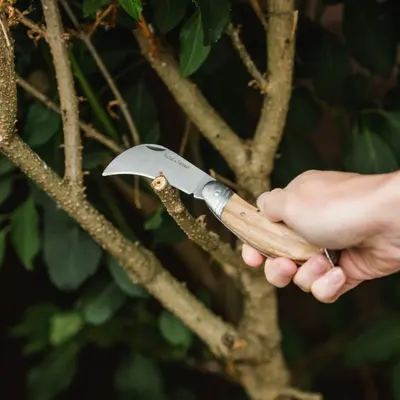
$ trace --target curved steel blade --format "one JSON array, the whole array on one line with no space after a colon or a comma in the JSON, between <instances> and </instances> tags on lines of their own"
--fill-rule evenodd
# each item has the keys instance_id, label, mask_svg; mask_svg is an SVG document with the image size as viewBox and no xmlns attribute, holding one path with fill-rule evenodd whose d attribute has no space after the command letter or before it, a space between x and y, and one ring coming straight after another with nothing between
<instances>
[{"instance_id":1,"label":"curved steel blade","mask_svg":"<svg viewBox=\"0 0 400 400\"><path fill-rule=\"evenodd\" d=\"M131 148L118 155L106 168L101 175L105 176L125 174L138 175L153 179L162 174L166 177L168 181L171 185L188 194L193 194L195 198L203 199L201 192L205 184L215 179L182 157L163 146L150 144L142 144Z\"/></svg>"}]
</instances>

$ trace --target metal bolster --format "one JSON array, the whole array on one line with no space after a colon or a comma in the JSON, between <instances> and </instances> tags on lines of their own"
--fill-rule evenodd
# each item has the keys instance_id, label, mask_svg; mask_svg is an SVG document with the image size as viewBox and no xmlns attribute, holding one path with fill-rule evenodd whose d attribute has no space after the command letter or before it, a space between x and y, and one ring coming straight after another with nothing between
<instances>
[{"instance_id":1,"label":"metal bolster","mask_svg":"<svg viewBox=\"0 0 400 400\"><path fill-rule=\"evenodd\" d=\"M225 185L220 182L216 181L211 181L205 185L202 191L202 195L206 203L212 212L220 219L223 211L226 205L234 194L232 190Z\"/></svg>"}]
</instances>

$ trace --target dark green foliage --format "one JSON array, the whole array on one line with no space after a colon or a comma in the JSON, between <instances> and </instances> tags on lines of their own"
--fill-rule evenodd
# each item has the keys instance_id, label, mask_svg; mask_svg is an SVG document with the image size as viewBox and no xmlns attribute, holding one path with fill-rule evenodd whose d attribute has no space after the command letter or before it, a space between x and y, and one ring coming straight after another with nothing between
<instances>
[{"instance_id":1,"label":"dark green foliage","mask_svg":"<svg viewBox=\"0 0 400 400\"><path fill-rule=\"evenodd\" d=\"M62 127L61 124L61 117L55 112L36 100L29 108L26 123L24 128L27 135L26 140L29 145L33 148L44 144L52 138L57 132L61 132Z\"/></svg>"},{"instance_id":2,"label":"dark green foliage","mask_svg":"<svg viewBox=\"0 0 400 400\"><path fill-rule=\"evenodd\" d=\"M151 0L150 3L154 13L154 21L157 27L162 34L166 34L177 26L182 20L184 16L190 2L189 0Z\"/></svg>"},{"instance_id":3,"label":"dark green foliage","mask_svg":"<svg viewBox=\"0 0 400 400\"><path fill-rule=\"evenodd\" d=\"M399 164L389 144L388 144L376 133L374 131L372 127L360 121L359 123L354 126L351 135L350 135L344 156L344 164L347 171L356 172L364 174L385 173L392 172L398 169Z\"/></svg>"},{"instance_id":4,"label":"dark green foliage","mask_svg":"<svg viewBox=\"0 0 400 400\"><path fill-rule=\"evenodd\" d=\"M321 30L317 45L312 54L309 61L314 86L316 93L321 99L334 104L339 104L343 101L346 82L346 78L350 75L350 56L347 50L336 35L326 30Z\"/></svg>"},{"instance_id":5,"label":"dark green foliage","mask_svg":"<svg viewBox=\"0 0 400 400\"><path fill-rule=\"evenodd\" d=\"M82 7L83 15L84 17L93 16L96 12L97 11L104 6L110 3L110 0L84 0L83 3Z\"/></svg>"},{"instance_id":6,"label":"dark green foliage","mask_svg":"<svg viewBox=\"0 0 400 400\"><path fill-rule=\"evenodd\" d=\"M143 80L140 80L126 87L122 92L134 120L140 136L143 143L158 143L160 136L160 129L158 112L156 104L152 94L147 87ZM121 128L125 130L127 129L125 125L121 124ZM122 122L122 114L120 113L120 119Z\"/></svg>"},{"instance_id":7,"label":"dark green foliage","mask_svg":"<svg viewBox=\"0 0 400 400\"><path fill-rule=\"evenodd\" d=\"M387 79L391 72L395 62L397 44L395 33L395 19L393 5L393 1L384 2L381 6L376 0L345 0L343 27L343 31L346 39L346 43L354 58L364 67L370 70L372 73Z\"/></svg>"},{"instance_id":8,"label":"dark green foliage","mask_svg":"<svg viewBox=\"0 0 400 400\"><path fill-rule=\"evenodd\" d=\"M17 252L19 257L26 269L33 269L33 261L40 249L40 239L38 227L38 217L36 208L32 198L29 198L14 211L11 221L11 239L14 247Z\"/></svg>"},{"instance_id":9,"label":"dark green foliage","mask_svg":"<svg viewBox=\"0 0 400 400\"><path fill-rule=\"evenodd\" d=\"M400 344L399 340L400 334L400 319L398 315L393 317L388 317L376 322L373 326L367 329L347 345L345 356L346 362L353 365L374 362L383 362L400 358Z\"/></svg>"},{"instance_id":10,"label":"dark green foliage","mask_svg":"<svg viewBox=\"0 0 400 400\"><path fill-rule=\"evenodd\" d=\"M124 358L116 372L115 377L115 384L120 393L128 398L137 398L141 400L162 400L166 398L163 395L164 384L161 372L153 360L140 354L131 354Z\"/></svg>"},{"instance_id":11,"label":"dark green foliage","mask_svg":"<svg viewBox=\"0 0 400 400\"><path fill-rule=\"evenodd\" d=\"M8 335L26 362L27 376L14 372L28 399L45 400L80 397L150 400L201 400L211 398L248 399L239 388L212 372L219 367L204 344L174 315L162 307L145 288L136 284L114 258L104 252L86 232L5 158L0 156L0 283L5 294L9 287L19 289L2 298ZM273 187L282 187L308 169L333 169L366 173L386 173L400 168L400 74L386 94L380 95L379 82L386 81L394 69L398 34L396 1L352 0L319 0L313 22L300 12L292 97L272 176ZM128 105L143 143L159 143L178 150L182 144L186 120L174 99L143 58L132 35L142 14L162 46L172 50L182 79L189 78L233 130L245 141L253 136L263 98L249 83L250 77L225 31L230 22L241 27L240 36L261 73L268 69L265 32L247 2L232 0L117 0L78 0L69 2L84 29L88 29L102 11L115 5L90 37ZM302 387L323 392L326 399L366 399L358 368L368 372L381 399L400 399L400 324L397 314L400 304L399 275L368 283L370 289L349 295L332 305L320 305L299 290L289 288L279 291L279 315L284 356ZM181 255L184 233L161 205L142 203L142 210L132 206L135 197L101 176L102 169L115 153L82 134L87 199L130 239L154 251L165 267L208 307L220 316L233 307L224 281L213 293L204 287ZM69 43L70 59L80 101L80 118L122 146L133 142L128 127L112 93L85 45L73 34ZM19 90L18 134L61 176L65 170L61 116ZM32 42L24 26L14 26L17 72L27 80L34 71L44 73L48 97L59 104L51 54L45 41ZM190 130L184 153L191 161L203 163L203 167L234 181L235 177L224 159L194 128ZM319 23L330 5L344 6L344 19L335 26L323 26ZM3 378L1 388L14 371L15 352L4 354L2 370L11 372ZM198 201L182 195L185 204L196 217L205 212ZM43 24L40 1L28 17ZM219 265L206 263L200 267L212 271L218 279ZM376 303L383 316L370 315L370 302ZM138 188L131 176L121 177L128 188ZM147 182L140 180L139 189L153 196ZM26 0L15 3L22 12L32 4ZM73 26L65 13L62 19L68 30ZM1 398L18 398L14 393L1 393ZM344 39L332 32L342 29ZM360 317L367 321L360 327L357 323ZM306 2L299 1L300 11ZM14 304L20 307L14 314Z\"/></svg>"},{"instance_id":12,"label":"dark green foliage","mask_svg":"<svg viewBox=\"0 0 400 400\"><path fill-rule=\"evenodd\" d=\"M49 276L53 284L62 290L74 290L81 286L85 280L94 274L99 266L100 259L102 251L98 244L73 220L62 210L55 208L54 205L50 205L45 211L44 220L44 258L47 265Z\"/></svg>"},{"instance_id":13,"label":"dark green foliage","mask_svg":"<svg viewBox=\"0 0 400 400\"><path fill-rule=\"evenodd\" d=\"M230 0L221 0L217 1L209 0L194 0L196 6L200 9L201 15L201 19L204 35L204 44L209 45L218 41L228 24L230 17Z\"/></svg>"},{"instance_id":14,"label":"dark green foliage","mask_svg":"<svg viewBox=\"0 0 400 400\"><path fill-rule=\"evenodd\" d=\"M192 332L177 318L174 315L167 311L164 311L159 318L159 327L161 332L163 336L171 345L176 346L181 346L187 348L191 346L193 336Z\"/></svg>"},{"instance_id":15,"label":"dark green foliage","mask_svg":"<svg viewBox=\"0 0 400 400\"><path fill-rule=\"evenodd\" d=\"M119 3L130 16L135 20L139 20L140 15L142 11L142 1L140 0L118 0Z\"/></svg>"},{"instance_id":16,"label":"dark green foliage","mask_svg":"<svg viewBox=\"0 0 400 400\"><path fill-rule=\"evenodd\" d=\"M186 77L194 73L203 63L209 54L211 49L210 45L204 44L204 33L201 20L202 16L200 11L196 11L185 23L181 29L180 38L180 69L182 77Z\"/></svg>"}]
</instances>

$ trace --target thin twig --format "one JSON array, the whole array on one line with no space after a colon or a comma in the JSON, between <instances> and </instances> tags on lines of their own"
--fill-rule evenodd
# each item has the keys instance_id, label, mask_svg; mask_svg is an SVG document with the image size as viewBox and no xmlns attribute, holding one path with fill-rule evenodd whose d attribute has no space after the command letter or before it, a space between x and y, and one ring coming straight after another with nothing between
<instances>
[{"instance_id":1,"label":"thin twig","mask_svg":"<svg viewBox=\"0 0 400 400\"><path fill-rule=\"evenodd\" d=\"M185 152L192 125L192 124L189 118L186 118L184 131L183 134L182 139L179 150L179 155L183 156Z\"/></svg>"},{"instance_id":2,"label":"thin twig","mask_svg":"<svg viewBox=\"0 0 400 400\"><path fill-rule=\"evenodd\" d=\"M246 268L242 258L226 243L222 242L217 234L207 230L203 221L197 220L190 214L181 201L178 193L168 182L165 176L161 175L153 180L152 185L153 189L160 198L168 212L189 238L200 246L204 250L212 255L224 267L227 274L234 277L238 276L238 270Z\"/></svg>"},{"instance_id":3,"label":"thin twig","mask_svg":"<svg viewBox=\"0 0 400 400\"><path fill-rule=\"evenodd\" d=\"M231 168L236 173L241 173L247 160L247 154L243 142L221 117L211 106L195 84L188 79L182 79L177 62L172 54L164 49L154 49L155 38L148 38L141 28L134 31L135 37L144 56L148 61L168 88L177 102L199 130L221 154Z\"/></svg>"},{"instance_id":4,"label":"thin twig","mask_svg":"<svg viewBox=\"0 0 400 400\"><path fill-rule=\"evenodd\" d=\"M0 19L0 24L2 31L3 34L6 42L6 44L9 48L11 45L10 40L8 36L7 29L6 31L5 22L4 24L3 19Z\"/></svg>"},{"instance_id":5,"label":"thin twig","mask_svg":"<svg viewBox=\"0 0 400 400\"><path fill-rule=\"evenodd\" d=\"M205 253L193 242L185 236L180 242L172 244L173 250L187 267L191 274L219 299L221 292L219 289L219 285L221 284L221 280L217 278L211 268L206 268L207 264L207 253ZM155 196L142 191L140 191L140 199L142 206L139 211L146 217L151 216L157 210L160 205L160 200ZM136 207L134 199L135 193L134 189L118 176L111 176L111 181L130 204ZM105 162L103 166L107 166Z\"/></svg>"},{"instance_id":6,"label":"thin twig","mask_svg":"<svg viewBox=\"0 0 400 400\"><path fill-rule=\"evenodd\" d=\"M17 21L25 26L40 36L44 38L46 38L46 30L41 27L37 24L28 18L23 15L19 10L15 9L18 16L17 17Z\"/></svg>"},{"instance_id":7,"label":"thin twig","mask_svg":"<svg viewBox=\"0 0 400 400\"><path fill-rule=\"evenodd\" d=\"M82 161L82 149L80 137L78 102L69 57L67 46L65 42L65 38L57 0L41 0L42 5L47 27L47 40L49 44L53 58L57 81L62 113L61 114L63 122L65 155L65 179L77 189L81 189L83 184Z\"/></svg>"},{"instance_id":8,"label":"thin twig","mask_svg":"<svg viewBox=\"0 0 400 400\"><path fill-rule=\"evenodd\" d=\"M126 149L115 142L98 131L90 125L84 122L79 121L79 126L86 135L86 137L93 139L104 145L115 153L120 153ZM61 111L59 107L43 93L41 92L28 82L21 77L17 75L17 81L18 85L31 95L51 109L61 115Z\"/></svg>"},{"instance_id":9,"label":"thin twig","mask_svg":"<svg viewBox=\"0 0 400 400\"><path fill-rule=\"evenodd\" d=\"M266 31L267 31L268 27L267 19L266 18L262 9L260 5L259 0L249 0L250 4L252 7L256 15L260 21Z\"/></svg>"},{"instance_id":10,"label":"thin twig","mask_svg":"<svg viewBox=\"0 0 400 400\"><path fill-rule=\"evenodd\" d=\"M260 191L269 190L269 177L274 165L275 157L283 132L292 89L292 79L294 58L295 40L293 33L297 15L294 8L294 0L268 0L269 12L269 20L267 33L268 51L268 73L269 87L268 94L265 98L257 128L254 136L251 167L254 175L265 177L265 181L260 186Z\"/></svg>"},{"instance_id":11,"label":"thin twig","mask_svg":"<svg viewBox=\"0 0 400 400\"><path fill-rule=\"evenodd\" d=\"M212 169L210 169L210 175L214 178L218 180L227 186L237 191L243 190L237 183L233 182L230 180L217 173Z\"/></svg>"},{"instance_id":12,"label":"thin twig","mask_svg":"<svg viewBox=\"0 0 400 400\"><path fill-rule=\"evenodd\" d=\"M268 89L268 83L267 81L258 69L247 50L239 35L239 28L236 28L230 23L227 29L227 32L231 39L233 45L241 59L243 63L254 80L250 82L249 86L254 86L258 88L262 94L267 93Z\"/></svg>"},{"instance_id":13,"label":"thin twig","mask_svg":"<svg viewBox=\"0 0 400 400\"><path fill-rule=\"evenodd\" d=\"M112 77L88 35L81 29L78 21L71 8L66 0L60 0L65 10L78 32L78 36L85 44L103 75L116 99L116 100L126 121L134 143L136 145L140 143L140 137L137 128L129 111L127 104L121 94Z\"/></svg>"}]
</instances>

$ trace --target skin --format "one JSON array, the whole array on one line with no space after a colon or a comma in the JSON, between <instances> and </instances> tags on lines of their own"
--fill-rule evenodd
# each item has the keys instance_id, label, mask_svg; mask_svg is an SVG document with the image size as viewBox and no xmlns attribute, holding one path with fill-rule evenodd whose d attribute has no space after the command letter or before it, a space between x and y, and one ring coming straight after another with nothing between
<instances>
[{"instance_id":1,"label":"skin","mask_svg":"<svg viewBox=\"0 0 400 400\"><path fill-rule=\"evenodd\" d=\"M396 273L400 270L400 219L398 212L400 205L400 171L388 174L372 175L326 171L309 171L298 176L285 189L275 189L260 196L256 202L260 210L272 222L284 222L310 242L324 248L342 250L338 266L332 267L324 255L316 255L299 267L292 261L284 258L266 259L254 249L247 245L243 245L242 256L248 266L257 267L264 264L266 278L274 287L283 288L292 282L305 292L310 292L319 302L332 303L345 293L367 280L375 279Z\"/></svg>"}]
</instances>

